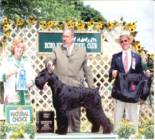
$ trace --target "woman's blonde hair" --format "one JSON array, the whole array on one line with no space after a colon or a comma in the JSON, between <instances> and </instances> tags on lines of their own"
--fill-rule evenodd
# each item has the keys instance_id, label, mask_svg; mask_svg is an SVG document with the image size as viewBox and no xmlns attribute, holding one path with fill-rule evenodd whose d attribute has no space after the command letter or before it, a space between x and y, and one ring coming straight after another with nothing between
<instances>
[{"instance_id":1,"label":"woman's blonde hair","mask_svg":"<svg viewBox=\"0 0 155 140\"><path fill-rule=\"evenodd\" d=\"M14 37L13 42L12 40L11 53L14 54L14 50L17 45L18 44L22 43L23 45L23 49L24 47L23 53L25 51L26 47L22 38L20 37Z\"/></svg>"}]
</instances>

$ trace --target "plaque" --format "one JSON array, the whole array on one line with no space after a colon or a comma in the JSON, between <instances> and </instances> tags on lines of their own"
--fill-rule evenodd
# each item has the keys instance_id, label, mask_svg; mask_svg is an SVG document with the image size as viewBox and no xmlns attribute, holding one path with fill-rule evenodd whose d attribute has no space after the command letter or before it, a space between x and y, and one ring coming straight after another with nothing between
<instances>
[{"instance_id":1,"label":"plaque","mask_svg":"<svg viewBox=\"0 0 155 140\"><path fill-rule=\"evenodd\" d=\"M37 119L36 124L37 128L37 132L42 133L47 133L52 132L50 133L54 132L54 112L52 111L40 111L36 113L36 117Z\"/></svg>"}]
</instances>

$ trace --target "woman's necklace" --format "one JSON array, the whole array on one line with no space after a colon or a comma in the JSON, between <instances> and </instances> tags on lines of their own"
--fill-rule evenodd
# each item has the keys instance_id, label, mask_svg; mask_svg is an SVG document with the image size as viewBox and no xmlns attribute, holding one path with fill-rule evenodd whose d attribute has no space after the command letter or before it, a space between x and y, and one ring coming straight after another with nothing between
<instances>
[{"instance_id":1,"label":"woman's necklace","mask_svg":"<svg viewBox=\"0 0 155 140\"><path fill-rule=\"evenodd\" d=\"M17 60L14 56L13 58L14 59L13 62L14 60L14 65L18 68L23 67L23 59L22 58L18 59Z\"/></svg>"}]
</instances>

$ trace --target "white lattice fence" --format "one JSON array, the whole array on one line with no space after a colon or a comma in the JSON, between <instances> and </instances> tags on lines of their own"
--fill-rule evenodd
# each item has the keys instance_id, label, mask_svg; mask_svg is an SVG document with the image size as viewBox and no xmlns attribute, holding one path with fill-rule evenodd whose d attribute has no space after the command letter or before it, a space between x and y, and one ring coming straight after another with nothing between
<instances>
[{"instance_id":1,"label":"white lattice fence","mask_svg":"<svg viewBox=\"0 0 155 140\"><path fill-rule=\"evenodd\" d=\"M110 66L111 61L111 57L114 52L119 51L119 49L117 45L113 42L103 42L102 46L103 48L103 53L101 54L94 54L90 56L89 64L93 73L94 80L96 86L100 86L100 94L102 98L102 104L105 111L108 117L113 121L114 104L114 100L110 97L111 92L112 84L108 82L108 73ZM31 26L31 27L27 26L23 28L19 28L19 29L15 28L14 29L12 25L10 25L11 33L10 38L7 40L6 45L5 54L9 54L9 49L11 45L11 42L14 36L19 35L17 36L22 36L25 40L27 47L26 55L30 58L31 62L36 73L37 74L40 70L44 68L44 66L43 62L47 56L48 55L39 55L37 51L38 49L38 40L37 35L39 30L36 25ZM44 110L54 110L52 102L52 94L49 88L43 91L39 91L34 85L33 88L29 91L31 103L32 103L34 114L34 121L35 119L35 114L37 111ZM153 110L148 103L147 101L146 104L142 105L140 110L142 119L149 118L153 118ZM90 131L90 126L91 126L86 117L84 109L82 107L81 112L81 131L85 132L86 131Z\"/></svg>"}]
</instances>

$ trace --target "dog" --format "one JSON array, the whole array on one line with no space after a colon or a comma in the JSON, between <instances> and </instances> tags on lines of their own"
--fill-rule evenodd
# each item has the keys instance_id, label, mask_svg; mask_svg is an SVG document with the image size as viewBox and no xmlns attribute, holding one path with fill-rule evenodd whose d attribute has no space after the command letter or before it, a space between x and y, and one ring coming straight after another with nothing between
<instances>
[{"instance_id":1,"label":"dog","mask_svg":"<svg viewBox=\"0 0 155 140\"><path fill-rule=\"evenodd\" d=\"M113 126L109 119L106 116L102 108L101 98L99 94L99 88L91 89L92 88L78 87L70 86L65 84L61 81L59 79L57 75L53 72L49 72L47 68L46 68L41 71L35 79L35 85L42 91L44 86L47 82L50 88L51 88L53 96L53 104L56 111L57 127L56 133L59 134L66 134L68 129L68 125L67 114L69 110L79 107L83 107L86 108L86 115L88 119L92 124L91 132L98 132L100 128L101 125L103 129L103 133L111 133L113 129Z\"/></svg>"}]
</instances>

